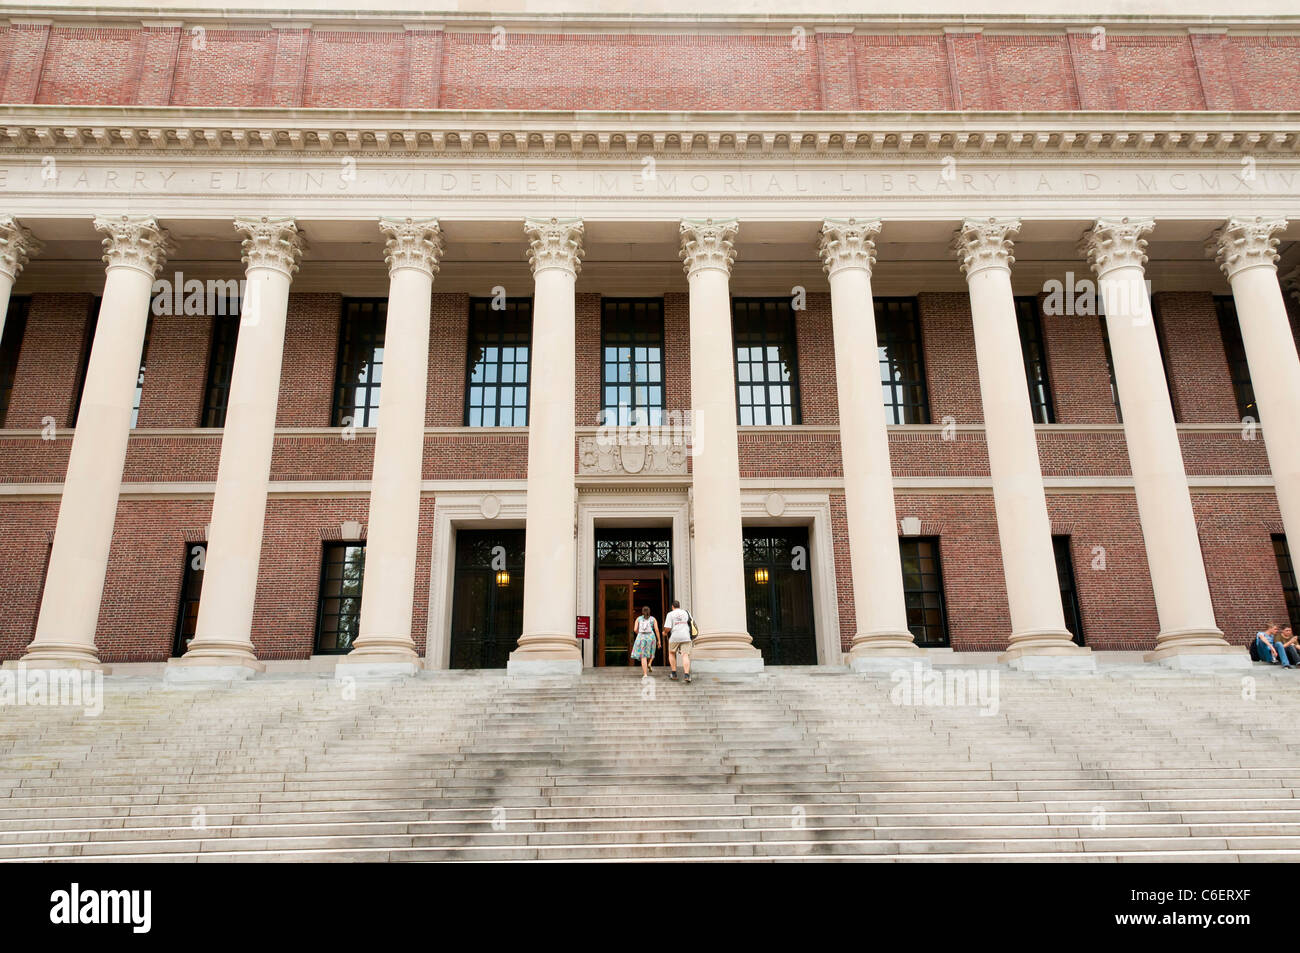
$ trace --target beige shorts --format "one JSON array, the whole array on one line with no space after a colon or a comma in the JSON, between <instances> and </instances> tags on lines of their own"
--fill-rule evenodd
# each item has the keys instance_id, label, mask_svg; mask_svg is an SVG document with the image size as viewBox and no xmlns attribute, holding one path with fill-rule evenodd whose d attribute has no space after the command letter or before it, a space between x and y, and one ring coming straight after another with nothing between
<instances>
[{"instance_id":1,"label":"beige shorts","mask_svg":"<svg viewBox=\"0 0 1300 953\"><path fill-rule=\"evenodd\" d=\"M687 641L673 642L669 642L669 652L679 657L686 656L688 659L691 653L692 642L688 640Z\"/></svg>"}]
</instances>

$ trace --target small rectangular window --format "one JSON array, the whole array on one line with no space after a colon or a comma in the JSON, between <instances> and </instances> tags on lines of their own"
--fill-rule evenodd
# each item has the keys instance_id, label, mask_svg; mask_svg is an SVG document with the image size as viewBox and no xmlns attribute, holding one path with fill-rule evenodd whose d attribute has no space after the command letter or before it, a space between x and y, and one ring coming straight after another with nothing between
<instances>
[{"instance_id":1,"label":"small rectangular window","mask_svg":"<svg viewBox=\"0 0 1300 953\"><path fill-rule=\"evenodd\" d=\"M601 422L603 426L661 425L666 404L665 381L663 299L607 299L602 299L602 375Z\"/></svg>"},{"instance_id":2,"label":"small rectangular window","mask_svg":"<svg viewBox=\"0 0 1300 953\"><path fill-rule=\"evenodd\" d=\"M796 339L795 315L789 298L736 298L732 304L738 419L740 425L792 425L801 423Z\"/></svg>"},{"instance_id":3,"label":"small rectangular window","mask_svg":"<svg viewBox=\"0 0 1300 953\"><path fill-rule=\"evenodd\" d=\"M188 543L185 548L185 564L183 572L178 615L172 650L172 657L183 656L195 635L203 580L206 555L206 542Z\"/></svg>"},{"instance_id":4,"label":"small rectangular window","mask_svg":"<svg viewBox=\"0 0 1300 953\"><path fill-rule=\"evenodd\" d=\"M924 368L918 306L915 298L877 298L874 303L882 392L887 424L925 424L931 422Z\"/></svg>"},{"instance_id":5,"label":"small rectangular window","mask_svg":"<svg viewBox=\"0 0 1300 953\"><path fill-rule=\"evenodd\" d=\"M532 314L531 299L508 299L500 309L492 308L496 299L470 299L465 412L465 425L473 427L522 427L528 424Z\"/></svg>"},{"instance_id":6,"label":"small rectangular window","mask_svg":"<svg viewBox=\"0 0 1300 953\"><path fill-rule=\"evenodd\" d=\"M927 647L942 647L950 644L944 596L938 537L903 537L899 541L908 627L917 645Z\"/></svg>"},{"instance_id":7,"label":"small rectangular window","mask_svg":"<svg viewBox=\"0 0 1300 953\"><path fill-rule=\"evenodd\" d=\"M1070 536L1052 536L1055 561L1066 627L1072 633L1074 642L1081 646L1085 644L1081 610L1076 583L1071 552Z\"/></svg>"},{"instance_id":8,"label":"small rectangular window","mask_svg":"<svg viewBox=\"0 0 1300 953\"><path fill-rule=\"evenodd\" d=\"M1022 296L1015 299L1020 341L1034 423L1050 424L1055 422L1054 409L1048 372L1047 358L1039 302L1037 296Z\"/></svg>"},{"instance_id":9,"label":"small rectangular window","mask_svg":"<svg viewBox=\"0 0 1300 953\"><path fill-rule=\"evenodd\" d=\"M387 300L383 299L345 299L340 325L340 333L336 371L336 384L332 426L375 427L378 423L383 363Z\"/></svg>"},{"instance_id":10,"label":"small rectangular window","mask_svg":"<svg viewBox=\"0 0 1300 953\"><path fill-rule=\"evenodd\" d=\"M326 543L323 554L315 644L317 654L345 654L350 651L358 635L365 556L365 543Z\"/></svg>"},{"instance_id":11,"label":"small rectangular window","mask_svg":"<svg viewBox=\"0 0 1300 953\"><path fill-rule=\"evenodd\" d=\"M30 299L26 297L12 297L10 301L4 326L3 337L0 341L0 427L4 426L12 394L20 351L26 328Z\"/></svg>"}]
</instances>

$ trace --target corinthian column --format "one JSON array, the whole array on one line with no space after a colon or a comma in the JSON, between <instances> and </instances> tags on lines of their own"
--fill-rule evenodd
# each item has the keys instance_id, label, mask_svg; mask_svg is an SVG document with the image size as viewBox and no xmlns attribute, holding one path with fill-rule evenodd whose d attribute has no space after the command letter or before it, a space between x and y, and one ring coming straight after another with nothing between
<instances>
[{"instance_id":1,"label":"corinthian column","mask_svg":"<svg viewBox=\"0 0 1300 953\"><path fill-rule=\"evenodd\" d=\"M839 425L856 627L850 651L850 663L854 671L893 669L900 657L924 657L908 630L887 430L877 363L878 348L871 280L875 257L875 237L881 230L880 221L850 219L846 221L826 220L822 225L819 249L830 283Z\"/></svg>"},{"instance_id":2,"label":"corinthian column","mask_svg":"<svg viewBox=\"0 0 1300 953\"><path fill-rule=\"evenodd\" d=\"M380 220L380 230L388 237L385 256L391 276L384 339L384 368L372 473L359 636L351 651L336 667L338 674L369 675L413 674L422 666L411 633L419 525L432 285L443 243L436 219L408 220Z\"/></svg>"},{"instance_id":3,"label":"corinthian column","mask_svg":"<svg viewBox=\"0 0 1300 953\"><path fill-rule=\"evenodd\" d=\"M0 340L2 340L12 288L16 279L32 254L36 254L42 246L32 235L30 231L9 216L0 216Z\"/></svg>"},{"instance_id":4,"label":"corinthian column","mask_svg":"<svg viewBox=\"0 0 1300 953\"><path fill-rule=\"evenodd\" d=\"M990 471L1012 630L1007 651L998 659L1022 670L1096 670L1090 649L1076 645L1065 625L1032 412L1029 398L1011 280L1013 237L1019 233L1019 220L991 219L965 221L955 237L954 248L968 284Z\"/></svg>"},{"instance_id":5,"label":"corinthian column","mask_svg":"<svg viewBox=\"0 0 1300 953\"><path fill-rule=\"evenodd\" d=\"M264 217L260 219L236 219L234 228L243 235L243 260L247 267L247 293L243 303L211 518L203 584L195 636L183 658L170 660L166 676L172 680L222 680L245 677L265 669L255 656L251 633L269 480L290 283L305 244L293 219Z\"/></svg>"},{"instance_id":6,"label":"corinthian column","mask_svg":"<svg viewBox=\"0 0 1300 953\"><path fill-rule=\"evenodd\" d=\"M67 470L35 635L22 662L29 667L60 668L99 668L95 636L129 435L131 416L154 278L164 263L168 247L167 234L152 217L121 216L95 218L95 228L106 235L103 241L106 279Z\"/></svg>"},{"instance_id":7,"label":"corinthian column","mask_svg":"<svg viewBox=\"0 0 1300 953\"><path fill-rule=\"evenodd\" d=\"M1287 538L1294 545L1300 545L1300 443L1294 438L1294 429L1300 418L1300 362L1276 268L1278 238L1273 234L1286 228L1286 219L1230 219L1213 237L1209 245L1231 286L1254 393L1258 406L1277 500Z\"/></svg>"},{"instance_id":8,"label":"corinthian column","mask_svg":"<svg viewBox=\"0 0 1300 953\"><path fill-rule=\"evenodd\" d=\"M715 222L711 219L680 223L681 253L689 283L694 532L693 547L696 604L689 608L700 633L692 652L692 666L699 672L761 672L764 663L748 632L744 580L734 359L729 283L738 224L735 220Z\"/></svg>"},{"instance_id":9,"label":"corinthian column","mask_svg":"<svg viewBox=\"0 0 1300 953\"><path fill-rule=\"evenodd\" d=\"M1156 225L1151 219L1100 219L1085 237L1082 247L1098 277L1099 297L1104 303L1126 442L1160 627L1156 649L1145 658L1178 668L1249 667L1247 651L1229 645L1216 625L1195 519L1145 283L1146 236Z\"/></svg>"},{"instance_id":10,"label":"corinthian column","mask_svg":"<svg viewBox=\"0 0 1300 953\"><path fill-rule=\"evenodd\" d=\"M528 418L528 466L524 585L523 630L517 649L508 658L508 672L522 675L581 674L582 658L576 637L576 493L574 471L575 412L575 285L582 255L583 224L580 220L526 220L525 232L530 240L530 262L535 280L531 367Z\"/></svg>"}]
</instances>

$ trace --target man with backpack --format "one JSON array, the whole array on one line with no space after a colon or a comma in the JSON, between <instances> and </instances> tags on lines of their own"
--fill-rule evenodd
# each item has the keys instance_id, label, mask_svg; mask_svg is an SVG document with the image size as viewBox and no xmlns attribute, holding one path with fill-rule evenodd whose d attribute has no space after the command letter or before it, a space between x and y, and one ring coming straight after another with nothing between
<instances>
[{"instance_id":1,"label":"man with backpack","mask_svg":"<svg viewBox=\"0 0 1300 953\"><path fill-rule=\"evenodd\" d=\"M671 680L677 680L677 657L681 657L685 682L689 684L691 680L690 670L691 632L692 626L689 614L682 609L678 600L673 600L672 609L664 618L664 626L670 633L667 649Z\"/></svg>"}]
</instances>

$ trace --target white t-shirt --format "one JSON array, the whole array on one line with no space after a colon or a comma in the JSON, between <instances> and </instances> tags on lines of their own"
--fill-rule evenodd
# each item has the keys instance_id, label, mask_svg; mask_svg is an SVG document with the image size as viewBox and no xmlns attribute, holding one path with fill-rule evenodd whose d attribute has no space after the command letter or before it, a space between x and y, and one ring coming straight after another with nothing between
<instances>
[{"instance_id":1,"label":"white t-shirt","mask_svg":"<svg viewBox=\"0 0 1300 953\"><path fill-rule=\"evenodd\" d=\"M687 641L691 640L689 617L685 611L679 608L675 608L666 615L664 624L671 629L670 643Z\"/></svg>"}]
</instances>

